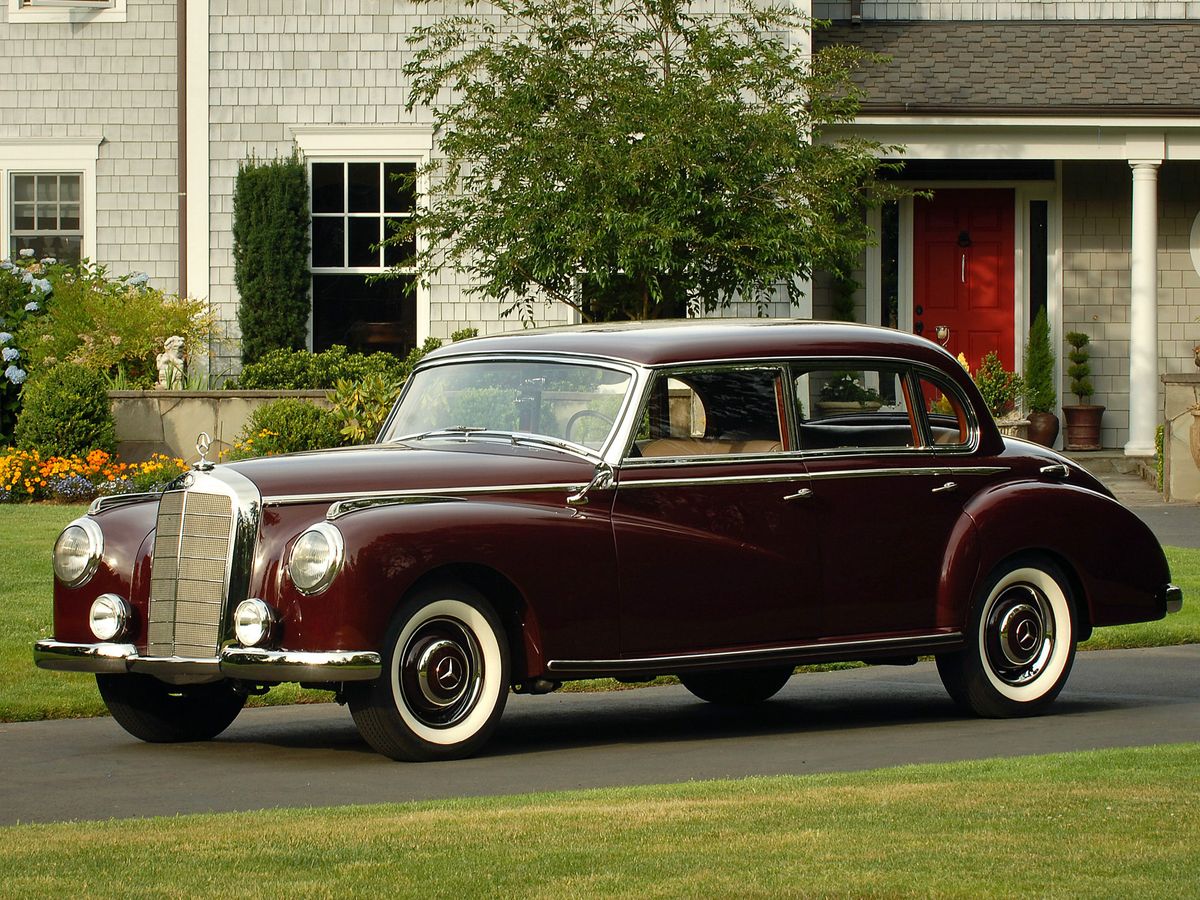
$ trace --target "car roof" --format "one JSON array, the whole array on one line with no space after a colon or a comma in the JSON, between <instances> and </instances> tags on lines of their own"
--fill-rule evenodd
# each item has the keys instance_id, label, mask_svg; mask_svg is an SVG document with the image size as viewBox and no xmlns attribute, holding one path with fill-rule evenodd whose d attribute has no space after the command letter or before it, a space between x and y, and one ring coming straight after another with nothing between
<instances>
[{"instance_id":1,"label":"car roof","mask_svg":"<svg viewBox=\"0 0 1200 900\"><path fill-rule=\"evenodd\" d=\"M799 356L850 356L889 357L922 361L942 369L953 358L940 347L926 338L892 329L850 323L787 319L696 319L594 324L534 329L460 341L429 354L428 361L443 360L459 355L526 353L566 353L620 360L649 367L714 360L775 359Z\"/></svg>"}]
</instances>

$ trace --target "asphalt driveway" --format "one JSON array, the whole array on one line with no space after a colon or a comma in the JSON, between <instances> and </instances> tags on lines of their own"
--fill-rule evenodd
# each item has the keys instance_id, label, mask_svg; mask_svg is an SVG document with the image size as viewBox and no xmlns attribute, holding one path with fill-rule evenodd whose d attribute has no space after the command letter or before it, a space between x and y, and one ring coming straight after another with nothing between
<instances>
[{"instance_id":1,"label":"asphalt driveway","mask_svg":"<svg viewBox=\"0 0 1200 900\"><path fill-rule=\"evenodd\" d=\"M615 693L513 696L498 734L482 757L450 763L402 765L377 756L359 739L346 710L332 704L247 710L219 740L202 744L153 745L137 742L108 718L0 725L0 824L427 799L761 775L858 770L896 765L1200 740L1200 646L1082 653L1053 714L1033 719L985 720L961 716L948 701L931 662L903 668L879 667L794 677L777 698L751 711L728 712L696 700L681 687L662 687Z\"/></svg>"}]
</instances>

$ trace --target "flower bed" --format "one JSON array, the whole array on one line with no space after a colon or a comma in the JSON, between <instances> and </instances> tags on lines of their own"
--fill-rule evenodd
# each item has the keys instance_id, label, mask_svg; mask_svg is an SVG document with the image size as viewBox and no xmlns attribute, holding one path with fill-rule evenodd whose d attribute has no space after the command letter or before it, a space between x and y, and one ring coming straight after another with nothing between
<instances>
[{"instance_id":1,"label":"flower bed","mask_svg":"<svg viewBox=\"0 0 1200 900\"><path fill-rule=\"evenodd\" d=\"M53 457L42 458L37 452L7 448L0 456L0 503L41 501L86 502L98 496L141 492L157 489L189 468L184 460L156 454L143 463L124 463L103 450L93 450L85 456Z\"/></svg>"}]
</instances>

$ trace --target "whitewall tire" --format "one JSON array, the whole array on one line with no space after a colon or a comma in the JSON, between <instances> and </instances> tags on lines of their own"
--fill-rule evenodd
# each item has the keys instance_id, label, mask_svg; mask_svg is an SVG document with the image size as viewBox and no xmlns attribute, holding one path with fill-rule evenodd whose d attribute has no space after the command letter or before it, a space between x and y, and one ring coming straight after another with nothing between
<instances>
[{"instance_id":1,"label":"whitewall tire","mask_svg":"<svg viewBox=\"0 0 1200 900\"><path fill-rule=\"evenodd\" d=\"M1070 673L1075 654L1075 612L1068 579L1055 564L1037 557L1024 557L1006 563L988 580L972 608L962 652L937 656L938 671L951 697L960 705L980 715L990 717L1011 717L1039 714L1057 697Z\"/></svg>"},{"instance_id":2,"label":"whitewall tire","mask_svg":"<svg viewBox=\"0 0 1200 900\"><path fill-rule=\"evenodd\" d=\"M475 752L488 738L499 721L507 699L509 683L509 649L506 635L496 613L481 596L466 587L458 586L422 592L405 603L393 619L383 649L383 673L377 681L352 686L347 699L362 737L377 751L396 760L418 761L462 758Z\"/></svg>"}]
</instances>

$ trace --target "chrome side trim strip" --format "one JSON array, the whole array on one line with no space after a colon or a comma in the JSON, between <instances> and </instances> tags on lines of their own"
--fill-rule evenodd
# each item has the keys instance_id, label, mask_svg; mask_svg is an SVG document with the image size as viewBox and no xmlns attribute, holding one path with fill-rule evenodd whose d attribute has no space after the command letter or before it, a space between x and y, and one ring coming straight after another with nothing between
<instances>
[{"instance_id":1,"label":"chrome side trim strip","mask_svg":"<svg viewBox=\"0 0 1200 900\"><path fill-rule=\"evenodd\" d=\"M122 494L98 497L89 505L87 514L91 516L108 509L130 504L145 502L161 499L162 492L143 492L139 493Z\"/></svg>"},{"instance_id":2,"label":"chrome side trim strip","mask_svg":"<svg viewBox=\"0 0 1200 900\"><path fill-rule=\"evenodd\" d=\"M371 491L301 494L268 496L262 499L263 506L276 506L326 502L338 504L352 501L377 499L404 500L411 498L427 501L434 498L504 493L532 493L556 491L579 491L587 482L550 483L519 485L483 485L477 486L432 488L383 492Z\"/></svg>"},{"instance_id":3,"label":"chrome side trim strip","mask_svg":"<svg viewBox=\"0 0 1200 900\"><path fill-rule=\"evenodd\" d=\"M707 486L761 483L788 483L807 479L811 477L804 470L799 472L772 474L693 477L678 477L623 481L619 485L619 490L682 485L700 485Z\"/></svg>"},{"instance_id":4,"label":"chrome side trim strip","mask_svg":"<svg viewBox=\"0 0 1200 900\"><path fill-rule=\"evenodd\" d=\"M200 659L177 657L141 657L134 645L109 643L85 644L40 640L34 644L33 656L36 667L52 670L120 674L131 672L143 673L179 683L211 681L225 677L257 681L280 681L333 682L375 679L381 671L381 656L374 651L344 651L316 652L227 647L218 658Z\"/></svg>"},{"instance_id":5,"label":"chrome side trim strip","mask_svg":"<svg viewBox=\"0 0 1200 900\"><path fill-rule=\"evenodd\" d=\"M902 476L918 476L927 475L938 476L961 475L992 475L1009 471L1009 467L997 466L957 467L929 466L927 467L896 467L867 469L834 470L810 473L810 478L816 480Z\"/></svg>"},{"instance_id":6,"label":"chrome side trim strip","mask_svg":"<svg viewBox=\"0 0 1200 900\"><path fill-rule=\"evenodd\" d=\"M868 478L902 476L992 475L1008 471L1008 467L971 467L953 468L942 466L924 467L896 467L869 469L851 469L820 472L800 472L775 474L715 476L709 477L678 477L621 481L620 490L639 488L692 485L729 485L747 483L782 483L803 480L817 481L850 478Z\"/></svg>"},{"instance_id":7,"label":"chrome side trim strip","mask_svg":"<svg viewBox=\"0 0 1200 900\"><path fill-rule=\"evenodd\" d=\"M563 673L604 671L611 672L671 671L675 668L684 669L713 665L743 662L760 664L767 661L811 658L816 659L833 656L848 657L860 652L874 654L909 651L962 643L963 636L960 632L951 632L895 638L887 638L827 643L818 642L748 650L736 650L707 653L621 659L575 660L552 660L547 663L548 671Z\"/></svg>"}]
</instances>

